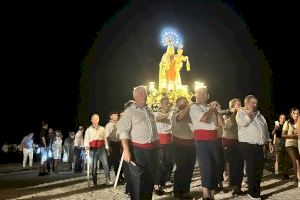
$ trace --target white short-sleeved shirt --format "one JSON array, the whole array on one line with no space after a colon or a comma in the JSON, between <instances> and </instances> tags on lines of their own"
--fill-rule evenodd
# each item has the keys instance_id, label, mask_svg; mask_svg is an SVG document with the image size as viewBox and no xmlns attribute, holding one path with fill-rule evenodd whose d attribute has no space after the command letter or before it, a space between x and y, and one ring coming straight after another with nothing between
<instances>
[{"instance_id":1,"label":"white short-sleeved shirt","mask_svg":"<svg viewBox=\"0 0 300 200\"><path fill-rule=\"evenodd\" d=\"M111 121L105 126L106 136L110 139L108 140L116 142L120 141L119 138L119 134L118 136L117 131L118 123L115 123Z\"/></svg>"},{"instance_id":2,"label":"white short-sleeved shirt","mask_svg":"<svg viewBox=\"0 0 300 200\"><path fill-rule=\"evenodd\" d=\"M139 107L137 104L133 103L123 112L123 116L120 119L118 123L118 128L117 133L122 141L122 139L131 139L131 141L137 143L142 144L151 143L158 140L158 136L156 124L154 119L154 115L151 109L146 106L147 107Z\"/></svg>"},{"instance_id":3,"label":"white short-sleeved shirt","mask_svg":"<svg viewBox=\"0 0 300 200\"><path fill-rule=\"evenodd\" d=\"M170 119L167 119L162 122L158 122L156 121L157 130L159 134L164 134L171 133L172 130L171 129L172 127ZM159 116L163 114L165 114L167 113L163 113L160 111L156 112L154 112L155 117Z\"/></svg>"},{"instance_id":4,"label":"white short-sleeved shirt","mask_svg":"<svg viewBox=\"0 0 300 200\"><path fill-rule=\"evenodd\" d=\"M190 109L190 112L189 112L192 123L193 130L200 130L198 129L205 130L215 130L217 129L216 124L212 121L214 120L209 120L208 123L201 122L200 120L204 114L205 113L209 110L209 107L207 105L201 104L193 104Z\"/></svg>"},{"instance_id":5,"label":"white short-sleeved shirt","mask_svg":"<svg viewBox=\"0 0 300 200\"><path fill-rule=\"evenodd\" d=\"M239 142L245 142L251 144L257 144L262 145L266 143L266 142L270 140L270 136L265 118L263 116L259 111L257 111L254 118L250 118L244 109L239 109L236 115L236 120L238 127L238 138Z\"/></svg>"}]
</instances>

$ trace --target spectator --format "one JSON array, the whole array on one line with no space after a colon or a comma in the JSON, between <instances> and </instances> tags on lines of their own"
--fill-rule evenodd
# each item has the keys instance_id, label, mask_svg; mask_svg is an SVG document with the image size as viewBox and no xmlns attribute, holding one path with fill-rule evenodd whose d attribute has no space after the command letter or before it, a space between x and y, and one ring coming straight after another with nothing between
<instances>
[{"instance_id":1,"label":"spectator","mask_svg":"<svg viewBox=\"0 0 300 200\"><path fill-rule=\"evenodd\" d=\"M32 133L30 133L23 138L20 145L21 145L23 153L23 168L26 168L27 159L29 156L29 167L32 168L33 160L33 146L34 148L33 139L34 133L30 132Z\"/></svg>"}]
</instances>

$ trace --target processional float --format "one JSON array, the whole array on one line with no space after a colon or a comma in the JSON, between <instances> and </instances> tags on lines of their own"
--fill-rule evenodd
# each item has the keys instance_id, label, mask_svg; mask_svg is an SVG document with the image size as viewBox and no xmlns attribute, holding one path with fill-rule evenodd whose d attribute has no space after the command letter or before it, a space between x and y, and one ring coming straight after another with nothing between
<instances>
[{"instance_id":1,"label":"processional float","mask_svg":"<svg viewBox=\"0 0 300 200\"><path fill-rule=\"evenodd\" d=\"M162 43L165 48L166 46L166 52L162 56L159 65L159 72L158 87L156 87L155 82L149 82L148 87L148 96L147 103L154 111L159 109L160 104L160 100L164 97L169 97L170 101L174 103L178 97L183 96L187 98L187 99L191 99L195 91L199 88L205 88L204 83L197 81L194 82L194 91L190 90L188 85L182 83L180 71L185 68L187 72L191 70L190 64L188 56L183 55L183 42L175 31L171 30L163 31L162 38Z\"/></svg>"}]
</instances>

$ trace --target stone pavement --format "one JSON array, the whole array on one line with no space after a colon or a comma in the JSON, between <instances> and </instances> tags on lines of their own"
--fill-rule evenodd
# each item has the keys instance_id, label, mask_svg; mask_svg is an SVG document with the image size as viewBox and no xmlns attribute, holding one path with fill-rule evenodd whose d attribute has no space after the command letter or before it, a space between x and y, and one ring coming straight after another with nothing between
<instances>
[{"instance_id":1,"label":"stone pavement","mask_svg":"<svg viewBox=\"0 0 300 200\"><path fill-rule=\"evenodd\" d=\"M103 171L99 171L98 178L99 186L95 188L93 187L87 187L87 182L86 173L79 174L75 174L69 171L62 170L60 173L56 174L53 173L48 176L38 177L38 170L35 166L33 170L23 170L19 165L13 164L9 165L0 165L0 192L1 192L0 199L39 199L43 200L58 199L74 200L75 199L116 199L114 200L129 199L124 193L124 185L118 185L115 190L112 186L104 186L104 176ZM262 195L267 199L280 200L287 199L300 200L300 188L298 188L293 184L292 179L286 180L277 179L275 175L269 171L265 169L261 187L262 185ZM191 193L194 199L201 199L202 195L201 183L199 173L199 168L196 166L191 186ZM215 195L215 199L226 199L243 200L250 199L246 196L232 197L231 192L220 192ZM165 191L167 192L162 196L153 195L153 200L175 199L172 195L172 185L168 182ZM241 190L247 190L246 185ZM113 171L110 175L114 178Z\"/></svg>"},{"instance_id":2,"label":"stone pavement","mask_svg":"<svg viewBox=\"0 0 300 200\"><path fill-rule=\"evenodd\" d=\"M104 186L104 176L103 171L100 171L98 175L98 180L99 186L95 187L87 187L87 180L86 173L75 174L71 171L68 171L66 167L62 166L60 173L52 173L48 176L38 176L38 171L39 163L35 162L32 169L23 169L21 163L0 164L0 199L39 199L43 200L58 199L72 200L89 199L114 199L116 200L129 199L124 193L125 188L123 184L117 186L115 189L111 186ZM278 179L273 173L273 167L274 159L272 155L268 155L261 185L262 189L262 194L265 199L280 200L300 200L300 188L293 184L292 171L290 171L290 179L286 180ZM202 195L201 182L199 172L199 168L196 164L191 185L191 194L194 199L201 199ZM232 197L231 191L227 192L220 192L215 195L215 199L227 199L242 200L251 199L247 196ZM153 200L162 200L175 199L172 195L172 186L170 182L168 182L165 191L166 193L162 196L153 195ZM245 183L242 190L247 190L247 186ZM111 176L114 180L114 174L111 170Z\"/></svg>"}]
</instances>

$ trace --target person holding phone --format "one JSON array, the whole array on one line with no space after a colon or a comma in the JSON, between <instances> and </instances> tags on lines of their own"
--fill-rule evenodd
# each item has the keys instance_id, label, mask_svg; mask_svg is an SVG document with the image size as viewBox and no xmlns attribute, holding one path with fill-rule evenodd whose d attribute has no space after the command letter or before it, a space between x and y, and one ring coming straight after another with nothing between
<instances>
[{"instance_id":1,"label":"person holding phone","mask_svg":"<svg viewBox=\"0 0 300 200\"><path fill-rule=\"evenodd\" d=\"M272 133L274 147L275 159L274 168L275 174L279 175L279 164L283 165L282 166L282 179L287 179L288 177L286 173L286 164L285 144L285 140L282 136L282 129L284 124L286 120L286 115L284 114L280 114L280 115L277 122L276 120L275 123L274 130L273 128L271 135Z\"/></svg>"},{"instance_id":2,"label":"person holding phone","mask_svg":"<svg viewBox=\"0 0 300 200\"><path fill-rule=\"evenodd\" d=\"M294 174L294 178L295 184L299 186L300 188L300 156L298 150L298 136L296 132L296 123L300 115L299 113L299 109L295 107L293 107L290 111L290 119L285 122L283 126L282 133L282 137L286 138L285 145L287 153L291 160L293 164Z\"/></svg>"}]
</instances>

